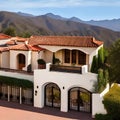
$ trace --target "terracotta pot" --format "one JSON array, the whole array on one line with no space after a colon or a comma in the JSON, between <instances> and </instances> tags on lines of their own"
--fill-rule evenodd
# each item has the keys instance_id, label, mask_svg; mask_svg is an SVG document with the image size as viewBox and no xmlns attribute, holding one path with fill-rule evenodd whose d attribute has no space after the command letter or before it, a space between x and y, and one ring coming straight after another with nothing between
<instances>
[{"instance_id":1,"label":"terracotta pot","mask_svg":"<svg viewBox=\"0 0 120 120\"><path fill-rule=\"evenodd\" d=\"M46 64L38 64L38 69L46 69Z\"/></svg>"}]
</instances>

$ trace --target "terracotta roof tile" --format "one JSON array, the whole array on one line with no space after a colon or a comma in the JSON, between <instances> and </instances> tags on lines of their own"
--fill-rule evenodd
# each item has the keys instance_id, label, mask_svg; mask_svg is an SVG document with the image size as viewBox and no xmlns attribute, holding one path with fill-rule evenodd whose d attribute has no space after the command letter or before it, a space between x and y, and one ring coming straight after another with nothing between
<instances>
[{"instance_id":1,"label":"terracotta roof tile","mask_svg":"<svg viewBox=\"0 0 120 120\"><path fill-rule=\"evenodd\" d=\"M20 37L16 36L18 37L12 37L11 40L15 40L17 42L24 42L28 40L28 38L24 38Z\"/></svg>"},{"instance_id":2,"label":"terracotta roof tile","mask_svg":"<svg viewBox=\"0 0 120 120\"><path fill-rule=\"evenodd\" d=\"M7 39L11 38L11 36L1 33L0 34L0 40Z\"/></svg>"},{"instance_id":3,"label":"terracotta roof tile","mask_svg":"<svg viewBox=\"0 0 120 120\"><path fill-rule=\"evenodd\" d=\"M7 47L0 47L0 52L10 51L9 50L9 48Z\"/></svg>"},{"instance_id":4,"label":"terracotta roof tile","mask_svg":"<svg viewBox=\"0 0 120 120\"><path fill-rule=\"evenodd\" d=\"M8 45L16 45L16 44L15 40L11 40L5 43Z\"/></svg>"},{"instance_id":5,"label":"terracotta roof tile","mask_svg":"<svg viewBox=\"0 0 120 120\"><path fill-rule=\"evenodd\" d=\"M95 38L90 36L32 36L29 40L29 44L34 45L44 45L59 46L68 46L83 47L97 47L103 44L103 42L101 41L95 40Z\"/></svg>"},{"instance_id":6,"label":"terracotta roof tile","mask_svg":"<svg viewBox=\"0 0 120 120\"><path fill-rule=\"evenodd\" d=\"M36 45L32 46L28 44L18 44L20 45L16 45L9 47L11 51L12 50L17 50L30 51L28 50L35 51L40 51L45 49L39 47Z\"/></svg>"}]
</instances>

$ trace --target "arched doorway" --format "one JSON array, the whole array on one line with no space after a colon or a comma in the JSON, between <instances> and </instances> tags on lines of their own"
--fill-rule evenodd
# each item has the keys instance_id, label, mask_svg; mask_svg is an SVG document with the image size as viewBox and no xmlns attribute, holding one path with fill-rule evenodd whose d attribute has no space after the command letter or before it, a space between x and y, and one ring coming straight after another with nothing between
<instances>
[{"instance_id":1,"label":"arched doorway","mask_svg":"<svg viewBox=\"0 0 120 120\"><path fill-rule=\"evenodd\" d=\"M84 89L79 87L76 87L69 90L68 104L69 102L69 110L74 110L78 111L89 112L90 114L91 110L91 93L88 91Z\"/></svg>"},{"instance_id":2,"label":"arched doorway","mask_svg":"<svg viewBox=\"0 0 120 120\"><path fill-rule=\"evenodd\" d=\"M18 69L21 70L22 70L23 67L25 67L25 55L23 54L18 54Z\"/></svg>"},{"instance_id":3,"label":"arched doorway","mask_svg":"<svg viewBox=\"0 0 120 120\"><path fill-rule=\"evenodd\" d=\"M61 94L59 87L55 84L53 83L49 83L51 84L47 84L45 87L45 106L55 107L60 108L61 102L60 100L61 96L60 98Z\"/></svg>"}]
</instances>

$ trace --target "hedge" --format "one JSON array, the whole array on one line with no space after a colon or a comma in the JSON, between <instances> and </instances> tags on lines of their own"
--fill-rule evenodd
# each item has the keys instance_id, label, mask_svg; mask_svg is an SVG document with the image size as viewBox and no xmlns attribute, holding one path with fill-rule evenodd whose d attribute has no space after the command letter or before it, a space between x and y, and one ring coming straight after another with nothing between
<instances>
[{"instance_id":1,"label":"hedge","mask_svg":"<svg viewBox=\"0 0 120 120\"><path fill-rule=\"evenodd\" d=\"M113 120L111 116L111 115L106 114L108 115L104 114L96 114L95 116L95 120Z\"/></svg>"},{"instance_id":2,"label":"hedge","mask_svg":"<svg viewBox=\"0 0 120 120\"><path fill-rule=\"evenodd\" d=\"M26 88L33 88L33 82L29 81L30 80L16 78L3 76L0 76L0 84L4 84L8 85L21 87Z\"/></svg>"},{"instance_id":3,"label":"hedge","mask_svg":"<svg viewBox=\"0 0 120 120\"><path fill-rule=\"evenodd\" d=\"M107 113L111 115L113 120L120 120L120 86L119 86L116 84L115 84L104 97L103 103L107 111Z\"/></svg>"}]
</instances>

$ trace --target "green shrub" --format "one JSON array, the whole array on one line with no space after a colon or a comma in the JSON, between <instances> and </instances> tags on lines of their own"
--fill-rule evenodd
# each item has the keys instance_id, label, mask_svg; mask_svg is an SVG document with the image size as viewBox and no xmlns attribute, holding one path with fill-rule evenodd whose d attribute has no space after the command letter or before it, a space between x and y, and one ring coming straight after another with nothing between
<instances>
[{"instance_id":1,"label":"green shrub","mask_svg":"<svg viewBox=\"0 0 120 120\"><path fill-rule=\"evenodd\" d=\"M95 91L101 93L105 88L107 84L109 78L109 74L107 68L106 70L100 69L98 71L98 80L95 86Z\"/></svg>"},{"instance_id":2,"label":"green shrub","mask_svg":"<svg viewBox=\"0 0 120 120\"><path fill-rule=\"evenodd\" d=\"M107 115L103 114L96 114L95 116L95 120L113 120L111 117L111 115L105 114Z\"/></svg>"},{"instance_id":3,"label":"green shrub","mask_svg":"<svg viewBox=\"0 0 120 120\"><path fill-rule=\"evenodd\" d=\"M113 120L120 120L120 87L116 84L115 84L104 97L103 103L107 111L107 113L111 115Z\"/></svg>"},{"instance_id":4,"label":"green shrub","mask_svg":"<svg viewBox=\"0 0 120 120\"><path fill-rule=\"evenodd\" d=\"M43 65L47 63L42 59L38 59L37 61L39 65L40 64Z\"/></svg>"},{"instance_id":5,"label":"green shrub","mask_svg":"<svg viewBox=\"0 0 120 120\"><path fill-rule=\"evenodd\" d=\"M15 86L26 88L32 88L33 86L33 82L29 81L30 80L16 78L3 76L0 76L0 83L3 84Z\"/></svg>"}]
</instances>

